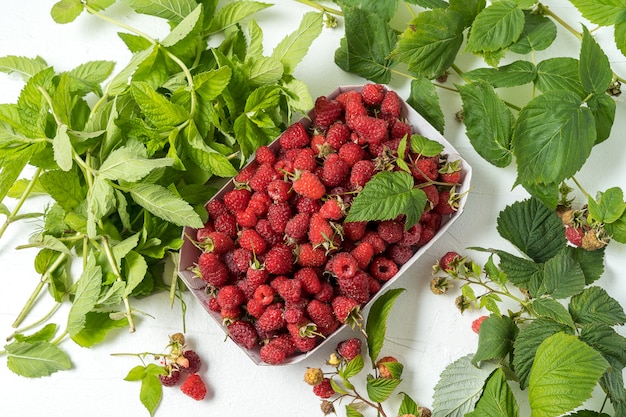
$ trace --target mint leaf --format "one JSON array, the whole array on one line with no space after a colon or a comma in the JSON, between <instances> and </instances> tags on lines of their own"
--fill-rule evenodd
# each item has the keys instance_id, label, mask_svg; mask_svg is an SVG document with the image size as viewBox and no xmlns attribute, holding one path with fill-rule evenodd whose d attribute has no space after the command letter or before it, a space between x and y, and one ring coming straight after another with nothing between
<instances>
[{"instance_id":1,"label":"mint leaf","mask_svg":"<svg viewBox=\"0 0 626 417\"><path fill-rule=\"evenodd\" d=\"M403 213L406 217L405 226L406 230L418 222L426 203L426 197L423 191L414 187L414 182L411 175L402 171L391 172L385 171L376 174L365 186L354 200L345 222L384 220L392 219Z\"/></svg>"},{"instance_id":2,"label":"mint leaf","mask_svg":"<svg viewBox=\"0 0 626 417\"><path fill-rule=\"evenodd\" d=\"M202 14L202 6L198 5L193 10L193 11L185 15L183 19L176 25L166 37L161 40L161 44L166 47L173 47L193 33L195 33Z\"/></svg>"},{"instance_id":3,"label":"mint leaf","mask_svg":"<svg viewBox=\"0 0 626 417\"><path fill-rule=\"evenodd\" d=\"M56 23L62 24L69 23L73 21L83 12L84 8L83 3L79 0L61 0L53 5L51 11L51 15L53 19Z\"/></svg>"},{"instance_id":4,"label":"mint leaf","mask_svg":"<svg viewBox=\"0 0 626 417\"><path fill-rule=\"evenodd\" d=\"M25 80L27 80L38 72L42 71L48 67L48 65L44 59L38 56L34 58L10 55L11 56L5 56L0 58L0 71L9 74L18 74Z\"/></svg>"},{"instance_id":5,"label":"mint leaf","mask_svg":"<svg viewBox=\"0 0 626 417\"><path fill-rule=\"evenodd\" d=\"M57 329L57 325L53 323L49 323L42 328L38 331L30 335L26 336L19 333L14 335L14 340L21 342L26 342L30 343L42 341L47 342L51 341L56 333Z\"/></svg>"},{"instance_id":6,"label":"mint leaf","mask_svg":"<svg viewBox=\"0 0 626 417\"><path fill-rule=\"evenodd\" d=\"M100 178L111 180L122 180L132 182L138 181L145 177L155 169L171 166L175 162L171 159L165 158L148 158L147 152L143 144L134 140L130 140L123 146L113 151L102 164L97 172Z\"/></svg>"},{"instance_id":7,"label":"mint leaf","mask_svg":"<svg viewBox=\"0 0 626 417\"><path fill-rule=\"evenodd\" d=\"M102 280L102 270L100 266L96 264L94 255L87 257L85 266L78 281L75 295L68 315L67 330L71 337L81 331L86 321L86 316L95 306L99 297Z\"/></svg>"},{"instance_id":8,"label":"mint leaf","mask_svg":"<svg viewBox=\"0 0 626 417\"><path fill-rule=\"evenodd\" d=\"M128 5L138 13L159 17L175 23L179 23L194 10L197 5L196 0L127 0Z\"/></svg>"},{"instance_id":9,"label":"mint leaf","mask_svg":"<svg viewBox=\"0 0 626 417\"><path fill-rule=\"evenodd\" d=\"M483 416L498 417L514 417L519 416L519 408L512 391L506 380L506 376L502 368L498 368L489 378L486 383L482 394L475 407L474 411L465 415L467 417L479 417Z\"/></svg>"},{"instance_id":10,"label":"mint leaf","mask_svg":"<svg viewBox=\"0 0 626 417\"><path fill-rule=\"evenodd\" d=\"M449 9L436 8L432 10L419 13L409 24L399 39L392 56L407 64L408 68L416 77L421 78L433 79L441 75L451 66L455 59L463 41L463 34L464 24L462 15Z\"/></svg>"},{"instance_id":11,"label":"mint leaf","mask_svg":"<svg viewBox=\"0 0 626 417\"><path fill-rule=\"evenodd\" d=\"M382 348L385 337L387 325L387 318L397 298L405 289L392 289L387 291L374 301L369 311L366 322L365 332L368 337L368 344L369 355L373 366L376 362L379 354Z\"/></svg>"},{"instance_id":12,"label":"mint leaf","mask_svg":"<svg viewBox=\"0 0 626 417\"><path fill-rule=\"evenodd\" d=\"M46 99L40 90L42 88L47 91L52 86L52 82L54 75L54 68L49 68L39 72L28 79L17 100L17 108L19 116L20 126L20 132L31 138L46 137L46 129L49 113L49 105Z\"/></svg>"},{"instance_id":13,"label":"mint leaf","mask_svg":"<svg viewBox=\"0 0 626 417\"><path fill-rule=\"evenodd\" d=\"M473 410L476 402L481 396L485 382L495 369L495 365L489 362L483 363L480 368L474 366L471 362L473 355L469 354L448 365L441 374L440 378L435 387L433 398L433 417L439 417L450 416L461 417Z\"/></svg>"},{"instance_id":14,"label":"mint leaf","mask_svg":"<svg viewBox=\"0 0 626 417\"><path fill-rule=\"evenodd\" d=\"M48 376L58 371L70 369L72 365L69 358L66 353L53 344L46 341L24 342L15 341L5 346L7 357L7 365L10 370L21 376L32 378L36 378L44 376Z\"/></svg>"},{"instance_id":15,"label":"mint leaf","mask_svg":"<svg viewBox=\"0 0 626 417\"><path fill-rule=\"evenodd\" d=\"M626 209L626 203L624 203L624 194L620 187L613 187L602 193L599 193L597 201L590 196L588 196L587 201L590 215L593 220L604 223L612 223L617 221L624 213Z\"/></svg>"},{"instance_id":16,"label":"mint leaf","mask_svg":"<svg viewBox=\"0 0 626 417\"><path fill-rule=\"evenodd\" d=\"M162 95L153 90L147 82L133 82L131 85L131 92L135 100L147 118L157 127L164 127L162 128L177 126L189 118L189 114L187 110L180 106L169 101Z\"/></svg>"},{"instance_id":17,"label":"mint leaf","mask_svg":"<svg viewBox=\"0 0 626 417\"><path fill-rule=\"evenodd\" d=\"M537 72L536 85L538 89L545 93L554 90L568 90L577 93L581 99L588 96L581 84L579 69L579 62L577 59L568 57L557 57L547 59L542 61L537 64Z\"/></svg>"},{"instance_id":18,"label":"mint leaf","mask_svg":"<svg viewBox=\"0 0 626 417\"><path fill-rule=\"evenodd\" d=\"M533 198L514 203L500 212L497 221L497 229L501 236L505 238L536 262L541 263L546 261L556 255L566 245L562 222L555 213L542 204L536 199Z\"/></svg>"},{"instance_id":19,"label":"mint leaf","mask_svg":"<svg viewBox=\"0 0 626 417\"><path fill-rule=\"evenodd\" d=\"M313 42L320 34L322 30L324 17L322 13L313 12L309 12L304 14L301 22L297 30L283 39L274 49L272 53L272 58L279 60L283 65L285 74L293 74L296 67L305 56Z\"/></svg>"},{"instance_id":20,"label":"mint leaf","mask_svg":"<svg viewBox=\"0 0 626 417\"><path fill-rule=\"evenodd\" d=\"M90 347L102 342L111 330L127 327L128 323L127 319L113 319L109 313L97 312L92 311L92 312L87 313L83 327L80 331L71 337L74 342L83 347ZM103 304L101 305L113 307L121 302L121 295L115 303ZM120 288L114 284L114 287Z\"/></svg>"},{"instance_id":21,"label":"mint leaf","mask_svg":"<svg viewBox=\"0 0 626 417\"><path fill-rule=\"evenodd\" d=\"M511 146L514 118L512 113L488 83L484 81L478 81L467 85L457 86L463 102L464 122L467 129L467 134L473 147L485 160L498 167L508 166L512 160Z\"/></svg>"},{"instance_id":22,"label":"mint leaf","mask_svg":"<svg viewBox=\"0 0 626 417\"><path fill-rule=\"evenodd\" d=\"M602 49L592 37L587 28L583 25L583 35L582 42L579 65L579 69L581 81L583 87L587 93L594 93L598 94L603 93L608 89L613 79L613 75L608 58Z\"/></svg>"},{"instance_id":23,"label":"mint leaf","mask_svg":"<svg viewBox=\"0 0 626 417\"><path fill-rule=\"evenodd\" d=\"M89 189L87 197L87 232L88 236L94 238L97 234L97 230L98 222L106 215L113 205L113 187L108 182L103 179L96 177L93 184Z\"/></svg>"},{"instance_id":24,"label":"mint leaf","mask_svg":"<svg viewBox=\"0 0 626 417\"><path fill-rule=\"evenodd\" d=\"M207 30L209 34L221 31L233 25L251 15L259 11L271 6L271 4L253 1L238 1L236 2L228 3L223 7L216 11Z\"/></svg>"},{"instance_id":25,"label":"mint leaf","mask_svg":"<svg viewBox=\"0 0 626 417\"><path fill-rule=\"evenodd\" d=\"M275 58L271 57L260 57L250 61L246 62L246 66L244 68L244 74L252 86L258 86L266 84L274 83L283 77L284 69L283 64Z\"/></svg>"},{"instance_id":26,"label":"mint leaf","mask_svg":"<svg viewBox=\"0 0 626 417\"><path fill-rule=\"evenodd\" d=\"M524 13L520 7L513 1L509 0L503 0L492 4L481 11L476 17L472 25L472 29L469 35L466 49L471 52L492 52L500 50L507 47L514 42L518 40L524 28Z\"/></svg>"},{"instance_id":27,"label":"mint leaf","mask_svg":"<svg viewBox=\"0 0 626 417\"><path fill-rule=\"evenodd\" d=\"M72 92L76 91L81 94L85 94L92 92L101 95L102 93L100 85L103 82L110 76L114 68L115 63L111 61L97 60L99 61L90 61L79 65L70 71L68 73L70 80L70 89Z\"/></svg>"},{"instance_id":28,"label":"mint leaf","mask_svg":"<svg viewBox=\"0 0 626 417\"><path fill-rule=\"evenodd\" d=\"M558 299L566 298L572 296L581 292L585 286L585 276L579 264L570 257L564 254L559 254L545 262L544 268L544 274L543 285L546 293Z\"/></svg>"},{"instance_id":29,"label":"mint leaf","mask_svg":"<svg viewBox=\"0 0 626 417\"><path fill-rule=\"evenodd\" d=\"M556 25L552 20L541 14L536 14L525 11L525 21L523 30L518 40L509 46L509 51L519 54L528 54L534 51L544 50L552 44L556 38L557 34L557 29Z\"/></svg>"},{"instance_id":30,"label":"mint leaf","mask_svg":"<svg viewBox=\"0 0 626 417\"><path fill-rule=\"evenodd\" d=\"M381 17L358 8L347 8L343 10L345 18L345 37L341 39L340 46L335 52L334 62L344 71L351 72L378 83L387 84L391 78L391 68L394 62L390 55L396 46L397 36L394 31L389 28L387 23Z\"/></svg>"},{"instance_id":31,"label":"mint leaf","mask_svg":"<svg viewBox=\"0 0 626 417\"><path fill-rule=\"evenodd\" d=\"M146 184L138 183L130 186L128 190L135 202L153 214L162 219L179 226L188 226L198 228L203 227L203 222L191 206L168 189L156 184Z\"/></svg>"},{"instance_id":32,"label":"mint leaf","mask_svg":"<svg viewBox=\"0 0 626 417\"><path fill-rule=\"evenodd\" d=\"M626 315L620 303L609 295L606 290L600 287L593 286L586 289L571 299L568 307L571 315L576 323L583 324L600 323L612 326L626 324Z\"/></svg>"},{"instance_id":33,"label":"mint leaf","mask_svg":"<svg viewBox=\"0 0 626 417\"><path fill-rule=\"evenodd\" d=\"M584 17L593 23L604 26L609 26L615 24L622 11L626 10L626 6L622 0L569 0L581 13Z\"/></svg>"},{"instance_id":34,"label":"mint leaf","mask_svg":"<svg viewBox=\"0 0 626 417\"><path fill-rule=\"evenodd\" d=\"M581 167L589 155L596 140L596 130L593 115L587 107L583 107L580 98L574 93L567 91L549 91L531 100L519 113L512 140L514 154L517 160L518 174L518 181L522 183L550 183L559 182L574 175Z\"/></svg>"},{"instance_id":35,"label":"mint leaf","mask_svg":"<svg viewBox=\"0 0 626 417\"><path fill-rule=\"evenodd\" d=\"M475 81L482 80L487 82L495 88L518 86L533 82L536 76L536 69L533 63L526 61L517 60L510 64L494 68L478 68L464 73L464 78L470 81Z\"/></svg>"},{"instance_id":36,"label":"mint leaf","mask_svg":"<svg viewBox=\"0 0 626 417\"><path fill-rule=\"evenodd\" d=\"M430 123L440 133L444 133L445 120L435 85L431 81L426 78L418 78L411 81L411 88L407 103L412 107Z\"/></svg>"},{"instance_id":37,"label":"mint leaf","mask_svg":"<svg viewBox=\"0 0 626 417\"><path fill-rule=\"evenodd\" d=\"M52 170L54 171L45 171L39 178L39 182L43 188L64 210L69 211L73 210L83 203L87 195L80 182L79 177L76 172L70 171Z\"/></svg>"},{"instance_id":38,"label":"mint leaf","mask_svg":"<svg viewBox=\"0 0 626 417\"><path fill-rule=\"evenodd\" d=\"M358 8L366 10L367 12L381 16L383 20L387 22L391 20L397 10L398 4L398 0L390 0L382 2L378 0L338 0L337 2L341 7L343 9L347 7Z\"/></svg>"},{"instance_id":39,"label":"mint leaf","mask_svg":"<svg viewBox=\"0 0 626 417\"><path fill-rule=\"evenodd\" d=\"M148 265L144 257L134 251L130 251L124 258L124 269L126 280L126 288L123 295L126 297L131 295L134 290L141 284L148 270Z\"/></svg>"},{"instance_id":40,"label":"mint leaf","mask_svg":"<svg viewBox=\"0 0 626 417\"><path fill-rule=\"evenodd\" d=\"M494 359L501 360L505 358L508 354L512 352L514 342L518 332L517 326L510 317L492 314L486 319L482 323L480 327L478 347L477 351L472 360L472 364L476 365L481 362Z\"/></svg>"},{"instance_id":41,"label":"mint leaf","mask_svg":"<svg viewBox=\"0 0 626 417\"><path fill-rule=\"evenodd\" d=\"M558 333L544 340L537 350L536 356L531 371L529 379L528 397L533 416L554 416L569 412L580 405L591 396L593 389L602 375L609 366L608 362L596 351L574 336L563 333Z\"/></svg>"}]
</instances>

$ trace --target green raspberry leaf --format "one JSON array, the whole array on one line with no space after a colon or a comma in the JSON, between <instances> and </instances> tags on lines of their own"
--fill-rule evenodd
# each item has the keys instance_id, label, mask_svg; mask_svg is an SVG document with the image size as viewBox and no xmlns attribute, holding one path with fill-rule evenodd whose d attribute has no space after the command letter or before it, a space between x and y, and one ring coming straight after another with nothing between
<instances>
[{"instance_id":1,"label":"green raspberry leaf","mask_svg":"<svg viewBox=\"0 0 626 417\"><path fill-rule=\"evenodd\" d=\"M594 93L598 94L603 93L608 89L613 79L613 73L608 58L602 49L593 38L587 28L583 25L583 34L579 65L580 78L583 86L587 93Z\"/></svg>"},{"instance_id":2,"label":"green raspberry leaf","mask_svg":"<svg viewBox=\"0 0 626 417\"><path fill-rule=\"evenodd\" d=\"M104 10L114 4L116 0L86 0L86 4L94 9L98 11L100 11Z\"/></svg>"},{"instance_id":3,"label":"green raspberry leaf","mask_svg":"<svg viewBox=\"0 0 626 417\"><path fill-rule=\"evenodd\" d=\"M464 122L467 129L467 134L473 146L482 157L490 163L498 167L508 166L512 162L511 142L513 131L514 117L511 111L499 97L492 86L483 80L468 84L457 86L463 102Z\"/></svg>"},{"instance_id":4,"label":"green raspberry leaf","mask_svg":"<svg viewBox=\"0 0 626 417\"><path fill-rule=\"evenodd\" d=\"M162 385L157 375L165 375L166 373L164 368L154 364L149 364L146 370L146 374L141 381L140 400L147 410L149 411L150 415L154 415L156 409L162 398Z\"/></svg>"},{"instance_id":5,"label":"green raspberry leaf","mask_svg":"<svg viewBox=\"0 0 626 417\"><path fill-rule=\"evenodd\" d=\"M596 122L596 132L597 136L595 144L603 142L609 137L614 123L616 110L616 102L612 97L605 93L601 93L592 95L587 102L587 105L591 111Z\"/></svg>"},{"instance_id":6,"label":"green raspberry leaf","mask_svg":"<svg viewBox=\"0 0 626 417\"><path fill-rule=\"evenodd\" d=\"M593 220L604 223L614 223L623 215L626 209L626 203L624 203L624 194L620 187L613 187L602 193L599 193L597 201L590 196L587 198L588 202L589 214Z\"/></svg>"},{"instance_id":7,"label":"green raspberry leaf","mask_svg":"<svg viewBox=\"0 0 626 417\"><path fill-rule=\"evenodd\" d=\"M372 378L367 381L366 388L369 397L371 401L380 403L386 401L397 387L402 380L394 378Z\"/></svg>"},{"instance_id":8,"label":"green raspberry leaf","mask_svg":"<svg viewBox=\"0 0 626 417\"><path fill-rule=\"evenodd\" d=\"M480 327L478 349L472 360L472 364L476 365L481 362L494 359L500 360L505 358L508 354L512 352L513 344L518 332L517 326L510 317L500 315L492 314L482 323Z\"/></svg>"},{"instance_id":9,"label":"green raspberry leaf","mask_svg":"<svg viewBox=\"0 0 626 417\"><path fill-rule=\"evenodd\" d=\"M607 232L614 240L622 243L626 243L626 213L624 213L619 219L612 223L605 224L605 228Z\"/></svg>"},{"instance_id":10,"label":"green raspberry leaf","mask_svg":"<svg viewBox=\"0 0 626 417\"><path fill-rule=\"evenodd\" d=\"M563 333L557 333L543 341L537 350L536 356L531 371L529 379L528 397L533 416L544 417L560 415L570 411L579 406L587 399L591 397L592 391L600 378L609 366L608 362L595 350L574 336Z\"/></svg>"},{"instance_id":11,"label":"green raspberry leaf","mask_svg":"<svg viewBox=\"0 0 626 417\"><path fill-rule=\"evenodd\" d=\"M80 331L71 337L74 342L83 347L91 347L103 341L111 330L128 327L128 321L126 318L118 319L113 319L109 313L105 313L92 311L87 313L83 327ZM111 307L117 307L122 300L121 295L122 292L118 290L118 296L108 304ZM120 285L113 284L112 289L117 288L123 289L123 283L120 282ZM101 305L106 306L106 300L101 298L98 302Z\"/></svg>"},{"instance_id":12,"label":"green raspberry leaf","mask_svg":"<svg viewBox=\"0 0 626 417\"><path fill-rule=\"evenodd\" d=\"M565 254L558 254L544 263L544 271L543 286L545 293L551 295L555 298L560 299L566 298L580 293L585 286L585 277L581 267L575 260Z\"/></svg>"},{"instance_id":13,"label":"green raspberry leaf","mask_svg":"<svg viewBox=\"0 0 626 417\"><path fill-rule=\"evenodd\" d=\"M486 6L486 0L449 0L449 9L458 13L462 15L465 27L470 27L474 21L476 17Z\"/></svg>"},{"instance_id":14,"label":"green raspberry leaf","mask_svg":"<svg viewBox=\"0 0 626 417\"><path fill-rule=\"evenodd\" d=\"M430 123L440 133L444 133L445 119L435 85L431 81L426 78L419 78L411 81L411 88L410 95L406 102L412 107Z\"/></svg>"},{"instance_id":15,"label":"green raspberry leaf","mask_svg":"<svg viewBox=\"0 0 626 417\"><path fill-rule=\"evenodd\" d=\"M412 414L418 416L419 408L417 404L407 393L402 393L402 401L400 407L398 411L398 415L401 416L407 414Z\"/></svg>"},{"instance_id":16,"label":"green raspberry leaf","mask_svg":"<svg viewBox=\"0 0 626 417\"><path fill-rule=\"evenodd\" d=\"M581 99L588 96L581 83L579 69L579 62L577 59L568 57L556 57L543 60L537 64L537 72L536 85L539 90L545 93L554 90L567 90L577 93Z\"/></svg>"},{"instance_id":17,"label":"green raspberry leaf","mask_svg":"<svg viewBox=\"0 0 626 417\"><path fill-rule=\"evenodd\" d=\"M338 0L337 2L341 7L343 9L347 7L358 8L366 10L367 12L381 16L385 22L390 21L396 12L398 5L398 0L390 0L382 2L378 0Z\"/></svg>"},{"instance_id":18,"label":"green raspberry leaf","mask_svg":"<svg viewBox=\"0 0 626 417\"><path fill-rule=\"evenodd\" d=\"M583 327L580 335L580 339L601 353L608 361L615 360L623 367L626 366L626 337L618 334L610 325L594 323Z\"/></svg>"},{"instance_id":19,"label":"green raspberry leaf","mask_svg":"<svg viewBox=\"0 0 626 417\"><path fill-rule=\"evenodd\" d=\"M617 21L621 13L626 10L626 6L622 0L570 0L571 3L580 11L583 16L591 22L599 25L606 26L614 25Z\"/></svg>"},{"instance_id":20,"label":"green raspberry leaf","mask_svg":"<svg viewBox=\"0 0 626 417\"><path fill-rule=\"evenodd\" d=\"M486 383L482 394L475 407L474 411L465 415L467 417L479 417L483 416L498 417L514 417L519 416L519 408L512 391L506 380L506 376L502 368L498 368L489 378Z\"/></svg>"},{"instance_id":21,"label":"green raspberry leaf","mask_svg":"<svg viewBox=\"0 0 626 417\"><path fill-rule=\"evenodd\" d=\"M365 331L368 337L368 346L369 354L373 367L377 360L383 345L385 339L387 318L396 299L405 289L392 289L387 291L374 301L370 309L367 317Z\"/></svg>"},{"instance_id":22,"label":"green raspberry leaf","mask_svg":"<svg viewBox=\"0 0 626 417\"><path fill-rule=\"evenodd\" d=\"M582 248L568 246L566 248L567 254L579 264L585 277L585 284L590 285L601 277L604 271L604 261L605 249L603 248L593 251L589 251Z\"/></svg>"},{"instance_id":23,"label":"green raspberry leaf","mask_svg":"<svg viewBox=\"0 0 626 417\"><path fill-rule=\"evenodd\" d=\"M589 108L582 106L582 101L576 94L569 91L548 91L530 101L520 112L513 134L512 142L518 170L518 183L557 183L575 174L587 159L596 140L596 130L594 117Z\"/></svg>"},{"instance_id":24,"label":"green raspberry leaf","mask_svg":"<svg viewBox=\"0 0 626 417\"><path fill-rule=\"evenodd\" d=\"M426 203L426 195L422 190L414 187L413 176L403 171L390 172L384 171L376 174L365 186L354 200L345 222L385 220L393 219L403 213L406 217L405 228L409 228L418 222Z\"/></svg>"},{"instance_id":25,"label":"green raspberry leaf","mask_svg":"<svg viewBox=\"0 0 626 417\"><path fill-rule=\"evenodd\" d=\"M554 299L545 297L532 300L532 308L538 317L546 317L558 323L564 324L573 329L575 329L574 321L565 306Z\"/></svg>"},{"instance_id":26,"label":"green raspberry leaf","mask_svg":"<svg viewBox=\"0 0 626 417\"><path fill-rule=\"evenodd\" d=\"M412 151L418 154L422 155L426 157L433 157L438 155L442 152L444 148L442 144L436 141L427 138L418 134L413 134L410 138L410 146Z\"/></svg>"},{"instance_id":27,"label":"green raspberry leaf","mask_svg":"<svg viewBox=\"0 0 626 417\"><path fill-rule=\"evenodd\" d=\"M46 341L24 342L16 341L5 346L7 357L7 365L10 370L21 376L32 378L36 378L44 376L48 376L58 371L71 369L72 364L67 354L55 345Z\"/></svg>"},{"instance_id":28,"label":"green raspberry leaf","mask_svg":"<svg viewBox=\"0 0 626 417\"><path fill-rule=\"evenodd\" d=\"M525 55L535 51L544 50L552 44L556 38L557 34L557 28L555 23L547 17L539 14L535 14L525 11L525 23L522 33L517 41L509 46L509 51L519 54Z\"/></svg>"},{"instance_id":29,"label":"green raspberry leaf","mask_svg":"<svg viewBox=\"0 0 626 417\"><path fill-rule=\"evenodd\" d=\"M600 287L594 286L587 288L579 294L571 298L568 308L570 313L576 323L583 324L600 323L612 326L615 325L621 325L626 323L626 315L620 303L609 295L606 290Z\"/></svg>"},{"instance_id":30,"label":"green raspberry leaf","mask_svg":"<svg viewBox=\"0 0 626 417\"><path fill-rule=\"evenodd\" d=\"M407 0L407 3L418 5L424 8L430 9L441 8L445 8L449 7L449 5L446 1L442 0Z\"/></svg>"},{"instance_id":31,"label":"green raspberry leaf","mask_svg":"<svg viewBox=\"0 0 626 417\"><path fill-rule=\"evenodd\" d=\"M512 0L503 0L494 3L482 10L477 16L472 25L472 29L469 36L466 48L471 52L495 52L507 47L518 40L524 28L524 13L520 7Z\"/></svg>"},{"instance_id":32,"label":"green raspberry leaf","mask_svg":"<svg viewBox=\"0 0 626 417\"><path fill-rule=\"evenodd\" d=\"M464 24L462 15L454 11L447 9L438 8L428 11L424 11L411 21L399 40L397 45L393 52L393 56L408 65L408 69L419 78L433 79L441 75L451 66L455 59L463 41L463 34Z\"/></svg>"},{"instance_id":33,"label":"green raspberry leaf","mask_svg":"<svg viewBox=\"0 0 626 417\"><path fill-rule=\"evenodd\" d=\"M489 83L495 88L518 86L533 82L536 77L536 68L532 62L519 60L510 64L494 68L479 68L469 71L464 74L465 78L469 81L474 81L483 80Z\"/></svg>"},{"instance_id":34,"label":"green raspberry leaf","mask_svg":"<svg viewBox=\"0 0 626 417\"><path fill-rule=\"evenodd\" d=\"M497 229L501 236L508 240L520 250L538 263L544 262L556 255L567 244L562 223L558 216L552 211L546 207L537 199L532 198L520 202L516 202L501 211L497 220Z\"/></svg>"},{"instance_id":35,"label":"green raspberry leaf","mask_svg":"<svg viewBox=\"0 0 626 417\"><path fill-rule=\"evenodd\" d=\"M83 3L79 0L61 0L53 5L51 11L51 15L53 19L56 23L63 24L69 23L74 21L83 11L84 7Z\"/></svg>"},{"instance_id":36,"label":"green raspberry leaf","mask_svg":"<svg viewBox=\"0 0 626 417\"><path fill-rule=\"evenodd\" d=\"M618 48L622 53L622 54L626 55L626 10L620 13L614 26L614 34L615 42Z\"/></svg>"}]
</instances>

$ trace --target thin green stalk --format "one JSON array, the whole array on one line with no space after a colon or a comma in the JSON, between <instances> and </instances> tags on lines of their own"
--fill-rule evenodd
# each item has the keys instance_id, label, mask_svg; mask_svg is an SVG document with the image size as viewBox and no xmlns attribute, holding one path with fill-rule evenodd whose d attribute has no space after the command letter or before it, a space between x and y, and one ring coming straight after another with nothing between
<instances>
[{"instance_id":1,"label":"thin green stalk","mask_svg":"<svg viewBox=\"0 0 626 417\"><path fill-rule=\"evenodd\" d=\"M117 263L111 249L107 238L103 236L102 238L103 246L106 255L110 265L118 281L123 282L121 274L117 266ZM133 333L136 330L131 311L130 302L128 296L124 296L123 301L126 311L125 315L127 319L129 326L129 332Z\"/></svg>"},{"instance_id":2,"label":"thin green stalk","mask_svg":"<svg viewBox=\"0 0 626 417\"><path fill-rule=\"evenodd\" d=\"M61 305L61 303L55 303L50 311L38 320L30 324L17 329L10 335L6 339L6 341L10 341L15 335L23 333L28 330L29 330L38 326L46 321L51 318Z\"/></svg>"},{"instance_id":3,"label":"thin green stalk","mask_svg":"<svg viewBox=\"0 0 626 417\"><path fill-rule=\"evenodd\" d=\"M331 8L317 3L311 0L295 0L298 2L316 9L321 11L327 13L333 14L339 16L343 16L343 12L340 10Z\"/></svg>"},{"instance_id":4,"label":"thin green stalk","mask_svg":"<svg viewBox=\"0 0 626 417\"><path fill-rule=\"evenodd\" d=\"M69 332L66 330L55 339L51 341L51 344L57 345L58 344L67 336L69 335Z\"/></svg>"},{"instance_id":5,"label":"thin green stalk","mask_svg":"<svg viewBox=\"0 0 626 417\"><path fill-rule=\"evenodd\" d=\"M42 174L42 170L39 166L33 175L33 177L28 184L26 188L20 197L15 207L0 228L0 238L1 238L10 224L17 218L18 214L26 200L29 196L36 183L38 178Z\"/></svg>"}]
</instances>

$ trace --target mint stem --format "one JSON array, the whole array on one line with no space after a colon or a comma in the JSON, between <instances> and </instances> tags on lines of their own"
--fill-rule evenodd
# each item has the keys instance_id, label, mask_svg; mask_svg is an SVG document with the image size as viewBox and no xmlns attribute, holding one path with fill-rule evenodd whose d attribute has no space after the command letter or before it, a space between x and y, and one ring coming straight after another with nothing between
<instances>
[{"instance_id":1,"label":"mint stem","mask_svg":"<svg viewBox=\"0 0 626 417\"><path fill-rule=\"evenodd\" d=\"M121 274L117 266L117 263L111 249L107 238L103 236L102 239L103 243L103 247L108 260L111 267L115 276L117 277L117 281L123 282ZM129 332L132 333L136 330L132 315L130 304L128 296L124 296L123 301L126 311L125 315L127 319L129 326Z\"/></svg>"},{"instance_id":2,"label":"mint stem","mask_svg":"<svg viewBox=\"0 0 626 417\"><path fill-rule=\"evenodd\" d=\"M46 321L51 318L61 305L60 302L55 303L50 311L38 320L30 324L17 329L10 335L6 339L7 342L13 339L15 335L23 333L26 331L38 326Z\"/></svg>"},{"instance_id":3,"label":"mint stem","mask_svg":"<svg viewBox=\"0 0 626 417\"><path fill-rule=\"evenodd\" d=\"M18 214L26 200L28 198L38 179L38 178L42 172L42 168L38 167L35 172L32 179L31 179L26 188L20 197L15 207L0 228L0 237L1 239L10 224L18 218Z\"/></svg>"},{"instance_id":4,"label":"mint stem","mask_svg":"<svg viewBox=\"0 0 626 417\"><path fill-rule=\"evenodd\" d=\"M298 2L316 9L321 11L327 13L333 14L339 16L343 16L343 12L340 10L331 8L314 2L315 1L307 0L295 0Z\"/></svg>"}]
</instances>

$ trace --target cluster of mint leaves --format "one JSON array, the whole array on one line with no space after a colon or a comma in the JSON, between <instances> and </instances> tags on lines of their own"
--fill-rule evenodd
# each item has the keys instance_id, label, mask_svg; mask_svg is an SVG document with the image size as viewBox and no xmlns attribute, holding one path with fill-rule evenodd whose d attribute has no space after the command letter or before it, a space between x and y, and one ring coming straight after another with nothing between
<instances>
[{"instance_id":1,"label":"cluster of mint leaves","mask_svg":"<svg viewBox=\"0 0 626 417\"><path fill-rule=\"evenodd\" d=\"M67 353L57 345L68 337L84 348L103 341L112 329L126 328L134 332L136 312L130 300L160 291L170 291L172 303L181 296L183 286L174 274L170 287L165 284L163 264L175 263L182 243L182 226L202 227L207 215L203 207L225 178L235 175L258 146L270 143L290 122L293 115L307 112L313 105L306 85L294 77L294 70L323 28L323 13L306 12L297 30L283 38L268 56L263 51L263 31L251 16L271 6L266 3L251 1L230 2L218 8L218 0L139 1L123 0L134 12L167 22L171 31L160 40L112 18L107 9L116 4L115 0L61 0L52 7L51 16L57 23L70 23L79 17L103 20L120 27L119 37L132 53L130 61L116 73L114 61L89 61L69 71L58 72L41 57L8 56L0 58L0 70L21 75L25 83L16 103L0 105L0 212L5 218L0 237L11 224L28 219L37 219L41 227L24 247L39 248L34 264L42 278L14 323L15 331L2 351L12 372L28 377L42 377L73 366ZM22 324L43 291L49 292L53 306L48 314L27 324ZM24 203L35 195L45 195L51 200L43 213L24 212ZM71 303L67 318L55 316L61 303ZM79 261L81 273L75 282L69 269ZM33 172L32 177L20 178L22 172ZM6 199L15 199L12 210Z\"/></svg>"}]
</instances>

